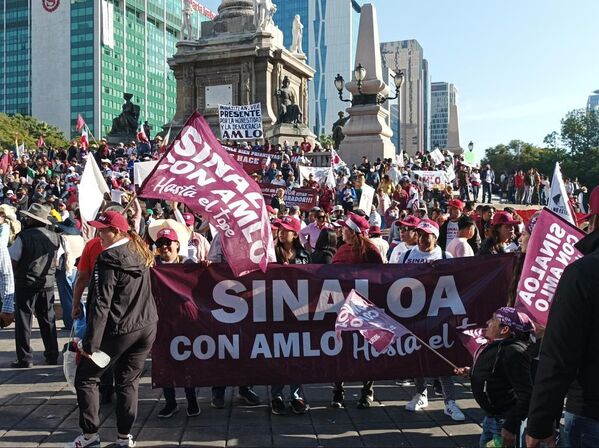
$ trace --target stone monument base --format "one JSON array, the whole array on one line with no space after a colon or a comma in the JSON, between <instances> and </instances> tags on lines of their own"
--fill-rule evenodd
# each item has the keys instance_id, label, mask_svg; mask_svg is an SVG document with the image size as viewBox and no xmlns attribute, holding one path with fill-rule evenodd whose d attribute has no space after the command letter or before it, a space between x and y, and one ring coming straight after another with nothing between
<instances>
[{"instance_id":1,"label":"stone monument base","mask_svg":"<svg viewBox=\"0 0 599 448\"><path fill-rule=\"evenodd\" d=\"M308 141L313 145L316 140L316 136L312 132L305 124L296 124L283 123L279 124L275 124L266 131L265 138L269 139L270 143L274 145L281 144L286 140L292 145L293 145L295 141L302 142L304 137L307 137Z\"/></svg>"},{"instance_id":2,"label":"stone monument base","mask_svg":"<svg viewBox=\"0 0 599 448\"><path fill-rule=\"evenodd\" d=\"M362 136L352 136L351 141L345 138L340 146L339 155L344 162L350 166L353 164L360 165L362 162L362 157L366 156L371 163L375 161L379 158L383 159L388 158L395 159L395 147L391 141L383 136L368 135Z\"/></svg>"},{"instance_id":3,"label":"stone monument base","mask_svg":"<svg viewBox=\"0 0 599 448\"><path fill-rule=\"evenodd\" d=\"M136 134L118 134L110 135L110 134L106 136L107 143L111 146L115 146L119 144L117 143L122 143L126 145L132 142L132 141L136 141L137 143Z\"/></svg>"}]
</instances>

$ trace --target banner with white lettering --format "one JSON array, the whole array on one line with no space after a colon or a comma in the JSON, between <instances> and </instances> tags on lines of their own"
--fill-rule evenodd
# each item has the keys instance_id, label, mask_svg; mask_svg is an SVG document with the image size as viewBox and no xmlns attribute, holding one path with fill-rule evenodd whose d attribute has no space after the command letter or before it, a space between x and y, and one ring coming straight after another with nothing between
<instances>
[{"instance_id":1,"label":"banner with white lettering","mask_svg":"<svg viewBox=\"0 0 599 448\"><path fill-rule=\"evenodd\" d=\"M412 173L412 180L418 180L422 181L424 186L429 189L437 189L441 190L445 188L445 185L447 181L447 175L445 171L441 170L432 171L422 170L413 170Z\"/></svg>"},{"instance_id":2,"label":"banner with white lettering","mask_svg":"<svg viewBox=\"0 0 599 448\"><path fill-rule=\"evenodd\" d=\"M160 318L152 355L152 382L155 387L231 386L249 384L292 384L452 375L452 368L418 342L412 334L401 334L382 355L357 332L346 332L338 339L335 329L337 315L353 289L457 365L469 365L472 358L460 342L461 331L483 326L497 308L505 304L516 258L512 253L500 255L437 261L431 264L393 265L289 265L269 264L266 274L259 271L235 279L227 265L214 264L206 268L191 264L161 265L152 269L152 284Z\"/></svg>"},{"instance_id":3,"label":"banner with white lettering","mask_svg":"<svg viewBox=\"0 0 599 448\"><path fill-rule=\"evenodd\" d=\"M276 154L270 153L263 151L256 151L250 148L244 148L224 146L225 149L236 162L243 167L244 171L249 174L261 173L264 168L269 166L271 162L276 162L278 167L280 166L282 157L280 153Z\"/></svg>"},{"instance_id":4,"label":"banner with white lettering","mask_svg":"<svg viewBox=\"0 0 599 448\"><path fill-rule=\"evenodd\" d=\"M221 241L224 253L236 276L258 269L265 270L268 262L275 259L270 223L266 211L264 198L259 187L228 154L216 139L205 119L195 111L185 125L177 138L161 158L153 172L145 179L138 192L139 197L155 198L185 203L191 210L209 219L210 223L221 233Z\"/></svg>"},{"instance_id":5,"label":"banner with white lettering","mask_svg":"<svg viewBox=\"0 0 599 448\"><path fill-rule=\"evenodd\" d=\"M572 225L560 216L546 208L539 215L528 244L524 263L518 287L516 307L530 316L533 321L543 326L547 325L549 311L557 286L565 268L574 261L582 257L582 254L573 246L586 235L583 231Z\"/></svg>"},{"instance_id":6,"label":"banner with white lettering","mask_svg":"<svg viewBox=\"0 0 599 448\"><path fill-rule=\"evenodd\" d=\"M219 105L219 121L222 139L231 140L255 140L263 138L262 115L261 103L240 106L228 105Z\"/></svg>"},{"instance_id":7,"label":"banner with white lettering","mask_svg":"<svg viewBox=\"0 0 599 448\"><path fill-rule=\"evenodd\" d=\"M315 189L309 188L296 188L291 190L287 189L285 191L284 200L286 207L290 208L297 205L301 211L308 211L318 205L318 193ZM270 203L271 200L276 194L277 189L282 187L276 185L268 184L259 184L267 203Z\"/></svg>"}]
</instances>

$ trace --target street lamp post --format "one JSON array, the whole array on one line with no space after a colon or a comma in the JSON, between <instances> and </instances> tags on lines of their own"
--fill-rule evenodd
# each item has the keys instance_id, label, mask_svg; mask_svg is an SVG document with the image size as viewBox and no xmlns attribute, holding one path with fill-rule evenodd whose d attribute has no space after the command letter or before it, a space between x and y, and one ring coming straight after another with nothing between
<instances>
[{"instance_id":1,"label":"street lamp post","mask_svg":"<svg viewBox=\"0 0 599 448\"><path fill-rule=\"evenodd\" d=\"M397 69L395 77L393 76L395 87L395 96L391 97L386 97L379 94L366 94L362 93L362 84L366 76L367 70L359 63L354 70L354 76L356 80L359 95L355 95L351 100L343 98L343 92L345 85L344 78L338 73L334 80L334 84L339 94L339 99L344 102L351 102L352 106L357 105L375 104L379 105L384 103L388 100L393 100L399 98L400 90L405 78L405 76L402 70Z\"/></svg>"},{"instance_id":2,"label":"street lamp post","mask_svg":"<svg viewBox=\"0 0 599 448\"><path fill-rule=\"evenodd\" d=\"M474 147L474 145L472 141L470 141L468 145L468 148L470 152L472 152Z\"/></svg>"}]
</instances>

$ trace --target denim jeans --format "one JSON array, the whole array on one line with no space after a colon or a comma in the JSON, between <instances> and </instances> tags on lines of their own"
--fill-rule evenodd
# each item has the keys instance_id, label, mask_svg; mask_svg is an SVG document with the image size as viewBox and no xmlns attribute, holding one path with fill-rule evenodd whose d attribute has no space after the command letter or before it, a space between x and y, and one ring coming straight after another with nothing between
<instances>
[{"instance_id":1,"label":"denim jeans","mask_svg":"<svg viewBox=\"0 0 599 448\"><path fill-rule=\"evenodd\" d=\"M438 378L441 384L442 389L445 403L449 400L455 400L454 386L453 377L449 376L444 376ZM415 382L416 393L423 394L427 389L426 381L425 378L415 378L414 382Z\"/></svg>"},{"instance_id":2,"label":"denim jeans","mask_svg":"<svg viewBox=\"0 0 599 448\"><path fill-rule=\"evenodd\" d=\"M597 447L599 446L599 421L573 414L566 411L564 415L565 422L561 446L570 447L580 447L584 448Z\"/></svg>"},{"instance_id":3,"label":"denim jeans","mask_svg":"<svg viewBox=\"0 0 599 448\"><path fill-rule=\"evenodd\" d=\"M71 317L73 297L73 286L78 272L74 268L71 275L67 276L65 270L57 269L55 274L56 282L63 313L63 322L66 329L70 329L72 327L73 321Z\"/></svg>"},{"instance_id":4,"label":"denim jeans","mask_svg":"<svg viewBox=\"0 0 599 448\"><path fill-rule=\"evenodd\" d=\"M482 423L482 433L479 440L479 448L485 448L487 443L495 437L501 438L501 430L505 421L505 419L498 418L494 417L485 416Z\"/></svg>"},{"instance_id":5,"label":"denim jeans","mask_svg":"<svg viewBox=\"0 0 599 448\"><path fill-rule=\"evenodd\" d=\"M303 391L301 385L289 385L290 394L289 398L290 400L297 399L303 399ZM279 397L283 398L283 390L286 385L271 385L271 395L272 399Z\"/></svg>"},{"instance_id":6,"label":"denim jeans","mask_svg":"<svg viewBox=\"0 0 599 448\"><path fill-rule=\"evenodd\" d=\"M478 202L478 199L480 190L480 186L477 186L473 185L472 188L473 196L473 200L476 202Z\"/></svg>"},{"instance_id":7,"label":"denim jeans","mask_svg":"<svg viewBox=\"0 0 599 448\"><path fill-rule=\"evenodd\" d=\"M488 182L483 182L482 185L482 202L485 203L491 203L492 189L492 184ZM486 198L488 198L488 201L485 201Z\"/></svg>"}]
</instances>

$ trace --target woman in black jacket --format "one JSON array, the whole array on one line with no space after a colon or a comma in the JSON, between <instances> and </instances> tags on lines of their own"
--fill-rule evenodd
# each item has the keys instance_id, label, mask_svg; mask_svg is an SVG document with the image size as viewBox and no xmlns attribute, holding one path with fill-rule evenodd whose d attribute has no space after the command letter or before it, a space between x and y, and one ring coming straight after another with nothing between
<instances>
[{"instance_id":1,"label":"woman in black jacket","mask_svg":"<svg viewBox=\"0 0 599 448\"><path fill-rule=\"evenodd\" d=\"M531 358L528 352L528 348L535 330L534 325L526 315L510 307L503 307L498 309L488 321L485 336L488 342L480 347L475 354L472 368L467 367L456 369L455 373L464 376L470 376L473 395L478 404L486 413L482 425L483 431L478 445L483 448L491 441L496 441L495 446L521 446L518 441L522 422L526 419L532 390Z\"/></svg>"},{"instance_id":2,"label":"woman in black jacket","mask_svg":"<svg viewBox=\"0 0 599 448\"><path fill-rule=\"evenodd\" d=\"M335 229L323 229L320 234L316 243L314 252L311 255L311 262L314 264L331 264L334 256L337 251L337 235Z\"/></svg>"},{"instance_id":3,"label":"woman in black jacket","mask_svg":"<svg viewBox=\"0 0 599 448\"><path fill-rule=\"evenodd\" d=\"M116 412L118 432L116 446L130 447L135 445L130 432L137 414L138 386L145 362L155 338L158 318L155 302L151 291L150 268L154 261L153 255L140 237L131 231L126 218L116 211L106 211L95 221L89 221L90 225L97 228L105 250L98 256L93 273L88 300L88 319L86 333L80 345L82 358L77 368L75 380L82 433L68 447L99 447L99 394L98 387L101 375L109 368L114 367L115 388L117 396ZM110 356L110 363L104 368L99 367L90 358L96 351L102 351Z\"/></svg>"}]
</instances>

